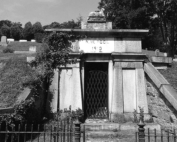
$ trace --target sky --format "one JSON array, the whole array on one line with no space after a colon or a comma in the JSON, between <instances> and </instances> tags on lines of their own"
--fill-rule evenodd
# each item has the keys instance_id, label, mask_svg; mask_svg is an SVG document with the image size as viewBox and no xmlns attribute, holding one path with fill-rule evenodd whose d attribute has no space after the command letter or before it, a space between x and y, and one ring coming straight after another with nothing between
<instances>
[{"instance_id":1,"label":"sky","mask_svg":"<svg viewBox=\"0 0 177 142\"><path fill-rule=\"evenodd\" d=\"M38 21L44 26L45 25L50 24L53 22L60 22L58 23L66 22L70 20L75 20L80 16L84 17L83 18L85 22L87 18L89 13L93 11L98 10L98 3L102 0L0 0L0 20L9 20L13 22L19 22L23 24L24 27L24 24L30 21L33 24Z\"/></svg>"}]
</instances>

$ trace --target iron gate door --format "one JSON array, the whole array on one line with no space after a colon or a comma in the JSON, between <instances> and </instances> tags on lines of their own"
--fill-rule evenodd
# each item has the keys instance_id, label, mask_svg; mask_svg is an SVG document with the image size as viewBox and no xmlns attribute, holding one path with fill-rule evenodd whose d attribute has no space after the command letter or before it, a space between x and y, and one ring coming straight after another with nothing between
<instances>
[{"instance_id":1,"label":"iron gate door","mask_svg":"<svg viewBox=\"0 0 177 142\"><path fill-rule=\"evenodd\" d=\"M88 118L97 118L101 119L108 118L108 75L107 68L105 69L102 67L100 63L98 63L94 65L94 63L89 69L87 68L85 83L85 117ZM98 70L99 69L101 70Z\"/></svg>"}]
</instances>

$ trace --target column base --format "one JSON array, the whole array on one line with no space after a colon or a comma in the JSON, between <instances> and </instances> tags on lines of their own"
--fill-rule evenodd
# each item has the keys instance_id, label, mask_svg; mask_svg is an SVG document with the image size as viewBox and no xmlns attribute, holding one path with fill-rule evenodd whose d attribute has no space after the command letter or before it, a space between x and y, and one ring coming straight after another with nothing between
<instances>
[{"instance_id":1,"label":"column base","mask_svg":"<svg viewBox=\"0 0 177 142\"><path fill-rule=\"evenodd\" d=\"M139 114L136 114L136 115L133 113L123 113L119 114L117 113L113 113L111 114L110 115L110 121L116 123L124 123L129 122L138 123L139 121ZM151 116L148 114L144 114L144 121L148 123L151 123L153 121Z\"/></svg>"}]
</instances>

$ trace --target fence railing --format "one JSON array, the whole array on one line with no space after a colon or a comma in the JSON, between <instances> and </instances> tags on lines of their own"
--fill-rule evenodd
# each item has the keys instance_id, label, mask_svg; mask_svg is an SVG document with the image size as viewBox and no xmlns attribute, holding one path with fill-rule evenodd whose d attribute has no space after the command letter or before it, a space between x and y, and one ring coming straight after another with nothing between
<instances>
[{"instance_id":1,"label":"fence railing","mask_svg":"<svg viewBox=\"0 0 177 142\"><path fill-rule=\"evenodd\" d=\"M136 134L136 142L177 142L177 136L175 128L174 130L167 130L163 129L159 130L153 129L153 130L148 128L148 129L145 130L144 125L145 127L144 121L142 124L142 122L138 124L139 128L138 127L138 132Z\"/></svg>"},{"instance_id":2,"label":"fence railing","mask_svg":"<svg viewBox=\"0 0 177 142\"><path fill-rule=\"evenodd\" d=\"M5 124L1 124L0 127L0 142L71 142L75 141L76 142L80 142L80 134L81 136L80 127L80 123L74 123L71 121L61 121L56 124L52 125L44 125L36 124L38 125L32 124L22 124L11 126Z\"/></svg>"}]
</instances>

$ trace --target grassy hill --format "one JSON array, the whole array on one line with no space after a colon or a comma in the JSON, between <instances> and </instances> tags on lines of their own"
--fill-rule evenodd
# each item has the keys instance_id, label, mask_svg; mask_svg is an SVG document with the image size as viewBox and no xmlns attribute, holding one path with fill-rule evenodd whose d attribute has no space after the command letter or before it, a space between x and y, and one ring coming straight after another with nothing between
<instances>
[{"instance_id":1,"label":"grassy hill","mask_svg":"<svg viewBox=\"0 0 177 142\"><path fill-rule=\"evenodd\" d=\"M21 42L15 41L10 43L9 43L7 47L11 48L16 51L29 51L29 47L32 46L36 46L38 50L41 45L41 43L31 42L29 41L25 42Z\"/></svg>"},{"instance_id":2,"label":"grassy hill","mask_svg":"<svg viewBox=\"0 0 177 142\"><path fill-rule=\"evenodd\" d=\"M0 107L4 107L3 108L14 106L17 98L19 94L20 94L24 87L23 88L23 83L24 83L29 80L35 78L35 77L37 74L37 72L33 69L30 67L26 61L26 57L33 56L37 55L35 54L37 53L28 54L30 53L25 53L19 54L21 53L16 54L12 53L4 53L1 51L5 48L11 48L15 51L29 51L29 47L31 46L35 46L37 47L37 51L39 51L41 47L41 43L25 42L21 43L16 41L11 43L6 47L4 47L0 46Z\"/></svg>"},{"instance_id":3,"label":"grassy hill","mask_svg":"<svg viewBox=\"0 0 177 142\"><path fill-rule=\"evenodd\" d=\"M10 107L14 106L18 96L24 88L23 84L28 81L32 79L35 79L37 72L29 66L24 58L24 57L14 57L7 60L0 61L0 107L3 108Z\"/></svg>"}]
</instances>

